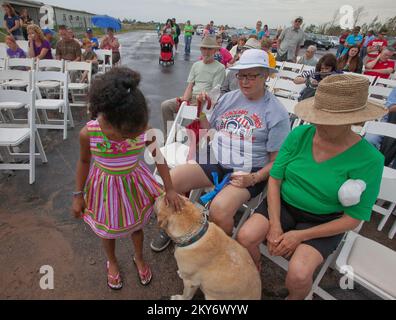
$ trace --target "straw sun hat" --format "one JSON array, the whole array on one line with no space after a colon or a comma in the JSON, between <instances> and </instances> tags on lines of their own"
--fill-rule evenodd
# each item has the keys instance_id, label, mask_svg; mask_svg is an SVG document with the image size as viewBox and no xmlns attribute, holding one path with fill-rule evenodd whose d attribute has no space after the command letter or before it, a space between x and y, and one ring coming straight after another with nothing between
<instances>
[{"instance_id":1,"label":"straw sun hat","mask_svg":"<svg viewBox=\"0 0 396 320\"><path fill-rule=\"evenodd\" d=\"M368 100L369 89L370 81L361 76L339 74L341 75L330 75L320 82L316 92L315 97L304 100L298 103L295 108L295 114L303 120L314 124L331 125L344 125L360 123L370 120L381 118L387 113L387 109L382 106Z\"/></svg>"},{"instance_id":2,"label":"straw sun hat","mask_svg":"<svg viewBox=\"0 0 396 320\"><path fill-rule=\"evenodd\" d=\"M214 37L210 37L208 36L203 38L200 48L220 49L220 47L217 43Z\"/></svg>"}]
</instances>

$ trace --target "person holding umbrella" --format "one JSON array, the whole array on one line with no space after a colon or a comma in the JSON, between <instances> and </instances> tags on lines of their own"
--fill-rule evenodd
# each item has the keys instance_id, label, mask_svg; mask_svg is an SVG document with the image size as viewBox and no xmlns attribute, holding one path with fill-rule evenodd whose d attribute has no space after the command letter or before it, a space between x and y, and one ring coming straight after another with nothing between
<instances>
[{"instance_id":1,"label":"person holding umbrella","mask_svg":"<svg viewBox=\"0 0 396 320\"><path fill-rule=\"evenodd\" d=\"M120 54L119 50L120 46L118 39L114 36L114 30L112 27L108 27L110 28L107 28L107 34L102 41L100 45L100 49L112 50L112 61L113 65L114 65L120 61Z\"/></svg>"}]
</instances>

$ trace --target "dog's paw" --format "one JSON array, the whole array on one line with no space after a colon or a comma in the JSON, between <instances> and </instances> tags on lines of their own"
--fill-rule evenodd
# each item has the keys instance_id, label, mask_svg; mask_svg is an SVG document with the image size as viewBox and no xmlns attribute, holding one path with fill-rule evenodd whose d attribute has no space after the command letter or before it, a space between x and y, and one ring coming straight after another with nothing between
<instances>
[{"instance_id":1,"label":"dog's paw","mask_svg":"<svg viewBox=\"0 0 396 320\"><path fill-rule=\"evenodd\" d=\"M185 298L181 295L173 295L172 297L171 295L171 300L185 300Z\"/></svg>"}]
</instances>

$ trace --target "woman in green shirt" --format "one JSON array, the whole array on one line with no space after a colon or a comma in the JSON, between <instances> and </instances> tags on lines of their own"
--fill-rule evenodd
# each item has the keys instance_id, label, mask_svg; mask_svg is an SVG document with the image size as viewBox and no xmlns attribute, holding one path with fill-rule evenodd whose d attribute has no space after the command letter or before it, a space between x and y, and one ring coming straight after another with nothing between
<instances>
[{"instance_id":1,"label":"woman in green shirt","mask_svg":"<svg viewBox=\"0 0 396 320\"><path fill-rule=\"evenodd\" d=\"M270 172L267 200L258 207L255 213L240 230L237 240L247 248L260 269L260 256L259 246L263 241L267 242L268 249L271 255L290 258L286 284L289 291L288 299L303 299L311 292L313 273L338 246L345 232L355 229L361 222L370 220L372 208L378 196L384 163L384 157L372 146L350 129L352 124L380 118L387 112L384 108L367 101L368 95L369 81L361 77L350 75L334 75L326 78L320 83L315 97L300 102L296 107L296 115L307 122L315 124L301 126L292 131L284 143ZM343 197L339 195L339 190L346 184L357 184L356 180L361 180L364 191L359 188L353 205L346 204Z\"/></svg>"}]
</instances>

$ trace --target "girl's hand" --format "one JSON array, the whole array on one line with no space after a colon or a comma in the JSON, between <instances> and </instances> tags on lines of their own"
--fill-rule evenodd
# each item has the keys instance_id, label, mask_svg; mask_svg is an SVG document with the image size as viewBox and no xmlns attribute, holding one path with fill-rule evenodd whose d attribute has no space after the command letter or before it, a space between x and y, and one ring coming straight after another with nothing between
<instances>
[{"instance_id":1,"label":"girl's hand","mask_svg":"<svg viewBox=\"0 0 396 320\"><path fill-rule=\"evenodd\" d=\"M300 231L291 231L284 234L280 237L278 238L279 244L275 250L274 253L275 256L281 256L286 258L290 258L294 253L297 248L303 241L302 232Z\"/></svg>"},{"instance_id":2,"label":"girl's hand","mask_svg":"<svg viewBox=\"0 0 396 320\"><path fill-rule=\"evenodd\" d=\"M166 206L169 206L170 205L178 212L182 211L184 202L184 199L177 193L173 190L170 190L166 192L165 200Z\"/></svg>"},{"instance_id":3,"label":"girl's hand","mask_svg":"<svg viewBox=\"0 0 396 320\"><path fill-rule=\"evenodd\" d=\"M271 255L273 256L276 249L280 242L278 239L283 235L283 231L281 227L279 226L270 226L270 228L266 238L267 242L267 246L270 254Z\"/></svg>"},{"instance_id":4,"label":"girl's hand","mask_svg":"<svg viewBox=\"0 0 396 320\"><path fill-rule=\"evenodd\" d=\"M246 173L242 172L235 172L231 177L231 179L230 184L236 187L241 188L247 188L252 186L255 185L255 179L253 174Z\"/></svg>"},{"instance_id":5,"label":"girl's hand","mask_svg":"<svg viewBox=\"0 0 396 320\"><path fill-rule=\"evenodd\" d=\"M86 205L85 200L83 196L73 197L72 211L76 219L80 219L82 216L86 207Z\"/></svg>"}]
</instances>

